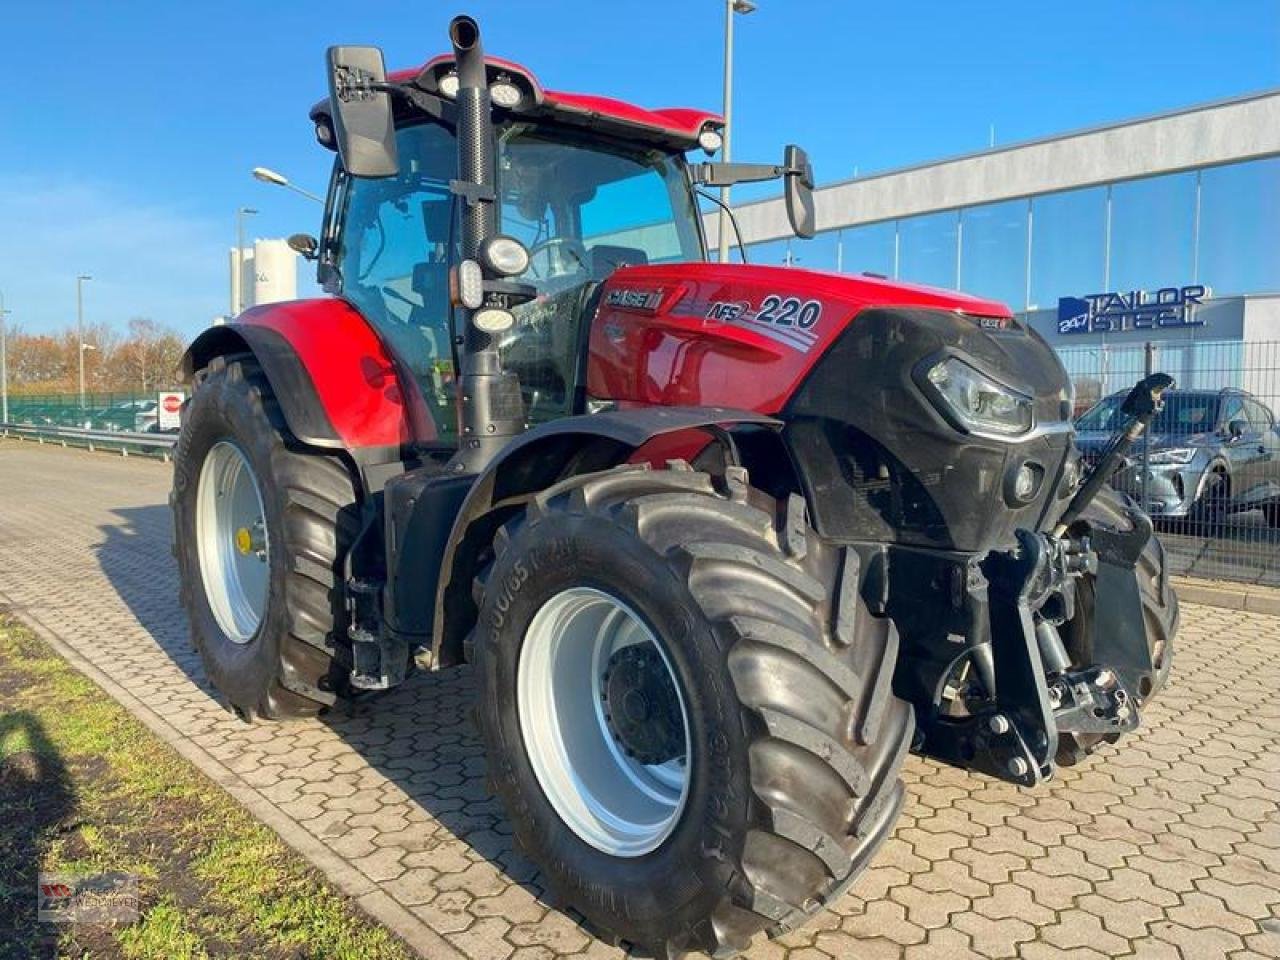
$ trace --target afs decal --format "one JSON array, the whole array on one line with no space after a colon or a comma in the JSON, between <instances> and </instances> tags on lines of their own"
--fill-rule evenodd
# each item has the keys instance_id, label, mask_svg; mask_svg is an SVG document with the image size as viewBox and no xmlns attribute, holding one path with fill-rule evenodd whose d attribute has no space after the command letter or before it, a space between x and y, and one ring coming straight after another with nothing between
<instances>
[{"instance_id":1,"label":"afs decal","mask_svg":"<svg viewBox=\"0 0 1280 960\"><path fill-rule=\"evenodd\" d=\"M757 311L746 301L716 301L711 303L705 316L710 320L745 327L801 352L807 352L817 340L816 327L822 315L823 306L818 300L804 300L791 296L769 294L763 298Z\"/></svg>"}]
</instances>

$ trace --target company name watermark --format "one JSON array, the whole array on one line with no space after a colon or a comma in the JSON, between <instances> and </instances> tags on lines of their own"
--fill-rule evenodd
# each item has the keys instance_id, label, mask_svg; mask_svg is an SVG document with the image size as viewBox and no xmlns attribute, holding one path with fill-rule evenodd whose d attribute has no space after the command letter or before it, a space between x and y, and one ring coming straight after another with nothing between
<instances>
[{"instance_id":1,"label":"company name watermark","mask_svg":"<svg viewBox=\"0 0 1280 960\"><path fill-rule=\"evenodd\" d=\"M39 922L101 924L131 923L139 917L139 884L137 875L123 872L111 872L89 875L41 872L38 877L37 894L37 917Z\"/></svg>"}]
</instances>

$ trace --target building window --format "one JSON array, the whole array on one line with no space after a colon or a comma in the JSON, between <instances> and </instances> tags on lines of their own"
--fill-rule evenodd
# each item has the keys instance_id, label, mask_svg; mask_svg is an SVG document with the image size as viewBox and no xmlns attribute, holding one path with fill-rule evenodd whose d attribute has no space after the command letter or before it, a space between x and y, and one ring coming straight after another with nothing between
<instances>
[{"instance_id":1,"label":"building window","mask_svg":"<svg viewBox=\"0 0 1280 960\"><path fill-rule=\"evenodd\" d=\"M957 288L959 218L957 210L902 219L898 222L899 244L898 277L902 280L945 288Z\"/></svg>"},{"instance_id":2,"label":"building window","mask_svg":"<svg viewBox=\"0 0 1280 960\"><path fill-rule=\"evenodd\" d=\"M1019 310L1025 306L1028 205L1025 199L966 208L961 213L962 235L961 245L960 288L966 292L998 300Z\"/></svg>"},{"instance_id":3,"label":"building window","mask_svg":"<svg viewBox=\"0 0 1280 960\"><path fill-rule=\"evenodd\" d=\"M1112 187L1109 290L1150 290L1189 283L1193 275L1196 186L1195 172L1154 177L1117 184Z\"/></svg>"},{"instance_id":4,"label":"building window","mask_svg":"<svg viewBox=\"0 0 1280 960\"><path fill-rule=\"evenodd\" d=\"M1031 253L1029 309L1048 309L1057 307L1058 298L1102 291L1105 273L1106 215L1106 188L1088 188L1036 197L1032 200L1030 249Z\"/></svg>"},{"instance_id":5,"label":"building window","mask_svg":"<svg viewBox=\"0 0 1280 960\"><path fill-rule=\"evenodd\" d=\"M895 276L895 250L896 228L894 222L885 222L841 230L839 256L840 268L844 273L853 274L869 273L891 278Z\"/></svg>"},{"instance_id":6,"label":"building window","mask_svg":"<svg viewBox=\"0 0 1280 960\"><path fill-rule=\"evenodd\" d=\"M1216 295L1280 291L1280 157L1204 169L1201 174L1198 260L1195 281L1209 286Z\"/></svg>"},{"instance_id":7,"label":"building window","mask_svg":"<svg viewBox=\"0 0 1280 960\"><path fill-rule=\"evenodd\" d=\"M814 270L833 271L838 270L840 231L833 230L818 233L811 239L794 238L790 243L791 255L790 266Z\"/></svg>"}]
</instances>

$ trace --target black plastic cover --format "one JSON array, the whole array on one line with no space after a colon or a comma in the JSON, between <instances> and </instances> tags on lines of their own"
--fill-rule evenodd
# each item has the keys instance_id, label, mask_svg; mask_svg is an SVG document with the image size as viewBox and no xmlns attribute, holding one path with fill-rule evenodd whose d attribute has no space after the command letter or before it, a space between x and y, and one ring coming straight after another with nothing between
<instances>
[{"instance_id":1,"label":"black plastic cover","mask_svg":"<svg viewBox=\"0 0 1280 960\"><path fill-rule=\"evenodd\" d=\"M784 438L797 465L814 524L822 535L841 542L868 540L967 551L1013 546L1018 527L1031 529L1060 513L1066 502L1057 503L1060 470L1073 444L1065 369L1040 335L1014 322L1001 329L981 324L980 318L936 309L887 308L862 311L815 366L784 410ZM919 384L928 369L948 356L957 356L997 381L1034 399L1035 425L1026 437L998 439L961 431L944 417ZM1011 478L1026 461L1039 468L1040 484L1029 501L1011 501Z\"/></svg>"}]
</instances>

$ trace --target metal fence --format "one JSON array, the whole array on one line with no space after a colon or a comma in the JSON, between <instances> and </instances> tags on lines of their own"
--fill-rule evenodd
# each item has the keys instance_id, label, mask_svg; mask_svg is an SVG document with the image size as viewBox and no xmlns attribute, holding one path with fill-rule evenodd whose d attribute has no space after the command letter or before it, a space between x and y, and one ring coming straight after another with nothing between
<instances>
[{"instance_id":1,"label":"metal fence","mask_svg":"<svg viewBox=\"0 0 1280 960\"><path fill-rule=\"evenodd\" d=\"M1076 387L1078 441L1087 462L1096 453L1115 424L1113 413L1124 393L1147 372L1162 371L1174 376L1176 384L1160 414L1112 480L1112 485L1136 498L1156 521L1173 573L1280 586L1280 378L1280 342L1178 341L1063 349L1058 351Z\"/></svg>"},{"instance_id":2,"label":"metal fence","mask_svg":"<svg viewBox=\"0 0 1280 960\"><path fill-rule=\"evenodd\" d=\"M48 427L71 427L85 430L139 432L155 432L157 422L157 397L155 393L118 392L86 394L83 405L78 394L10 395L7 402L9 423Z\"/></svg>"}]
</instances>

